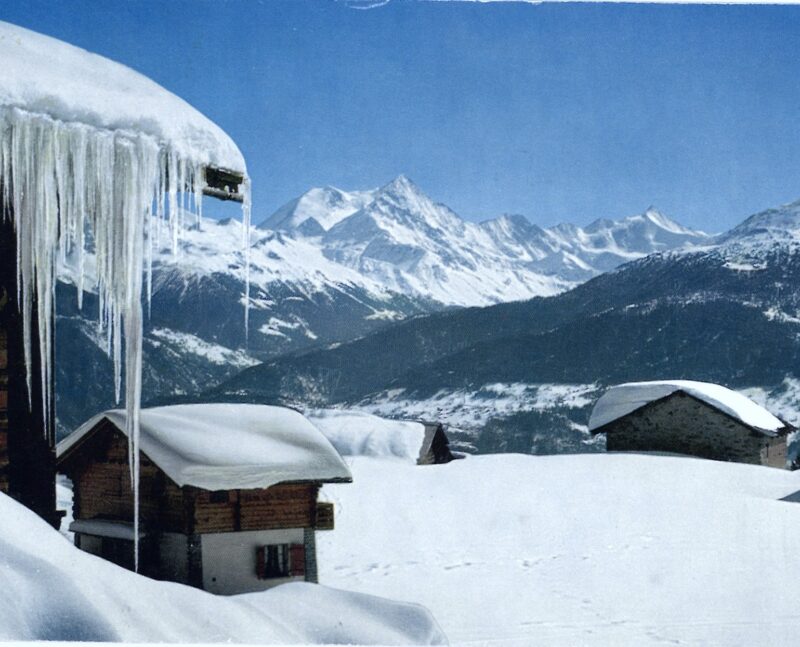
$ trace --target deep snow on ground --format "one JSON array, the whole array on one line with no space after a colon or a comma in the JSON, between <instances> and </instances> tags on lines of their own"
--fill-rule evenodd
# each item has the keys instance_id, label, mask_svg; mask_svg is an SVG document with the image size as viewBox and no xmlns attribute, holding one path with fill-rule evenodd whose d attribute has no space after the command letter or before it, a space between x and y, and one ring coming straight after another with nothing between
<instances>
[{"instance_id":1,"label":"deep snow on ground","mask_svg":"<svg viewBox=\"0 0 800 647\"><path fill-rule=\"evenodd\" d=\"M475 456L445 465L415 466L394 459L350 458L354 484L324 486L323 497L336 502L336 531L318 535L320 578L326 585L419 602L431 610L453 643L564 645L654 645L662 643L720 645L795 645L800 627L800 608L795 594L800 576L800 505L776 500L800 489L800 474L769 468L678 457L624 454L531 456L507 455Z\"/></svg>"},{"instance_id":2,"label":"deep snow on ground","mask_svg":"<svg viewBox=\"0 0 800 647\"><path fill-rule=\"evenodd\" d=\"M413 644L442 642L445 638L428 612L420 607L304 583L287 584L265 592L229 597L217 596L182 585L155 581L135 574L75 548L68 540L23 506L0 493L0 640L49 640L201 643L224 642L271 643L332 643ZM68 498L63 488L59 489L60 500Z\"/></svg>"}]
</instances>

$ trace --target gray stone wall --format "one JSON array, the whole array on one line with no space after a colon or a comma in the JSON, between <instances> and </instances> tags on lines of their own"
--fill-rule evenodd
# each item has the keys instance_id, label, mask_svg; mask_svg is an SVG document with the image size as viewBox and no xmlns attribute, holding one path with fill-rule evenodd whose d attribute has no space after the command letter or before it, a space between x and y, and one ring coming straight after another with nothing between
<instances>
[{"instance_id":1,"label":"gray stone wall","mask_svg":"<svg viewBox=\"0 0 800 647\"><path fill-rule=\"evenodd\" d=\"M652 403L635 412L606 425L602 430L607 434L607 451L642 451L684 454L708 459L784 467L786 438L771 438L755 432L739 422L690 396L679 392L667 398Z\"/></svg>"}]
</instances>

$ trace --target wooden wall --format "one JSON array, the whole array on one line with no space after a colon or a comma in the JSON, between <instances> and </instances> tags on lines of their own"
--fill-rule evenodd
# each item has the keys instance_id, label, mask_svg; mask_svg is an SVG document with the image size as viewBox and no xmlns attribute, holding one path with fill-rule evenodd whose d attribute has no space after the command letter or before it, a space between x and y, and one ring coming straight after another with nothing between
<instances>
[{"instance_id":1,"label":"wooden wall","mask_svg":"<svg viewBox=\"0 0 800 647\"><path fill-rule=\"evenodd\" d=\"M46 421L43 411L43 395L41 385L41 359L35 316L32 320L31 359L31 393L27 387L27 372L23 349L22 318L17 297L16 272L16 235L10 220L0 216L0 491L8 494L37 513L54 526L59 526L61 516L56 510L55 486L54 425L53 406ZM0 204L4 201L0 190Z\"/></svg>"},{"instance_id":2,"label":"wooden wall","mask_svg":"<svg viewBox=\"0 0 800 647\"><path fill-rule=\"evenodd\" d=\"M194 528L197 533L313 527L316 520L316 502L319 486L315 484L280 484L267 489L234 490L223 492L195 491L194 502ZM226 501L218 501L224 497Z\"/></svg>"},{"instance_id":3,"label":"wooden wall","mask_svg":"<svg viewBox=\"0 0 800 647\"><path fill-rule=\"evenodd\" d=\"M161 531L180 532L186 534L313 527L316 522L316 504L319 485L314 483L280 484L267 489L235 490L212 492L189 486L179 487L143 454L140 473L140 521ZM103 428L84 444L63 468L74 482L74 517L79 520L100 517L133 521L133 502L127 454L127 438L108 422L102 422Z\"/></svg>"},{"instance_id":4,"label":"wooden wall","mask_svg":"<svg viewBox=\"0 0 800 647\"><path fill-rule=\"evenodd\" d=\"M67 473L73 481L73 514L75 519L91 519L97 517L133 521L134 503L128 458L128 442L126 437L114 429L110 423L104 422L102 430L95 435L83 449L84 455L73 470L68 468ZM189 515L182 490L165 476L146 456L142 456L140 467L140 519L143 524L152 524L164 531L187 532Z\"/></svg>"},{"instance_id":5,"label":"wooden wall","mask_svg":"<svg viewBox=\"0 0 800 647\"><path fill-rule=\"evenodd\" d=\"M0 326L0 491L7 494L9 490L8 471L8 408L8 369L7 334L4 328ZM0 292L0 310L7 304L7 296Z\"/></svg>"}]
</instances>

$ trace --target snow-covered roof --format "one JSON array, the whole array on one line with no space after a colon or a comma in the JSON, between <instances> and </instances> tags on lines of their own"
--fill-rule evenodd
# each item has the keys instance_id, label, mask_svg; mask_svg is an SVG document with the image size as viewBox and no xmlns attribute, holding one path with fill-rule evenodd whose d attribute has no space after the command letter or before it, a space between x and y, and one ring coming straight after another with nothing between
<instances>
[{"instance_id":1,"label":"snow-covered roof","mask_svg":"<svg viewBox=\"0 0 800 647\"><path fill-rule=\"evenodd\" d=\"M352 480L349 470L329 441L299 412L282 407L246 404L189 404L142 409L140 421L140 449L179 486L189 485L208 490L266 488L281 482L314 481L331 482ZM126 433L126 414L124 410L110 410L93 417L56 446L58 461L66 459L72 450L105 419L110 422L122 433Z\"/></svg>"},{"instance_id":2,"label":"snow-covered roof","mask_svg":"<svg viewBox=\"0 0 800 647\"><path fill-rule=\"evenodd\" d=\"M64 42L8 23L0 22L0 107L14 108L48 116L58 121L78 123L101 129L133 131L154 137L184 157L197 162L245 173L246 169L244 159L237 146L225 132L186 102L143 75L123 65Z\"/></svg>"},{"instance_id":3,"label":"snow-covered roof","mask_svg":"<svg viewBox=\"0 0 800 647\"><path fill-rule=\"evenodd\" d=\"M425 425L419 422L391 420L360 411L327 409L319 409L306 412L309 420L316 425L342 456L364 456L400 458L416 463L422 453L425 436Z\"/></svg>"},{"instance_id":4,"label":"snow-covered roof","mask_svg":"<svg viewBox=\"0 0 800 647\"><path fill-rule=\"evenodd\" d=\"M648 404L677 392L683 392L704 402L752 428L768 435L774 435L787 428L787 424L745 396L718 384L684 380L627 383L611 387L596 403L589 420L589 430L594 431Z\"/></svg>"}]
</instances>

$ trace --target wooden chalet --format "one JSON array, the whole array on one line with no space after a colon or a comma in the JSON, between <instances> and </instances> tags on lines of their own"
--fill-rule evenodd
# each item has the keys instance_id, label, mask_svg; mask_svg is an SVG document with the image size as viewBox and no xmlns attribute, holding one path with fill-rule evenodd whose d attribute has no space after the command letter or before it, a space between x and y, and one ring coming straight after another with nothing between
<instances>
[{"instance_id":1,"label":"wooden chalet","mask_svg":"<svg viewBox=\"0 0 800 647\"><path fill-rule=\"evenodd\" d=\"M591 415L589 427L592 434L605 434L608 452L647 452L680 454L715 460L757 464L781 468L787 468L787 434L795 428L742 395L717 384L681 380L671 381L629 383L610 388L597 402Z\"/></svg>"},{"instance_id":2,"label":"wooden chalet","mask_svg":"<svg viewBox=\"0 0 800 647\"><path fill-rule=\"evenodd\" d=\"M140 453L140 535L139 572L154 578L184 583L221 595L261 590L293 580L317 581L315 531L333 529L333 505L316 500L322 483L351 481L349 470L326 438L299 411L273 406L232 404L200 404L151 408L141 410ZM124 411L113 409L94 417L57 446L58 469L73 481L73 530L77 547L133 569L134 500L131 485Z\"/></svg>"}]
</instances>

